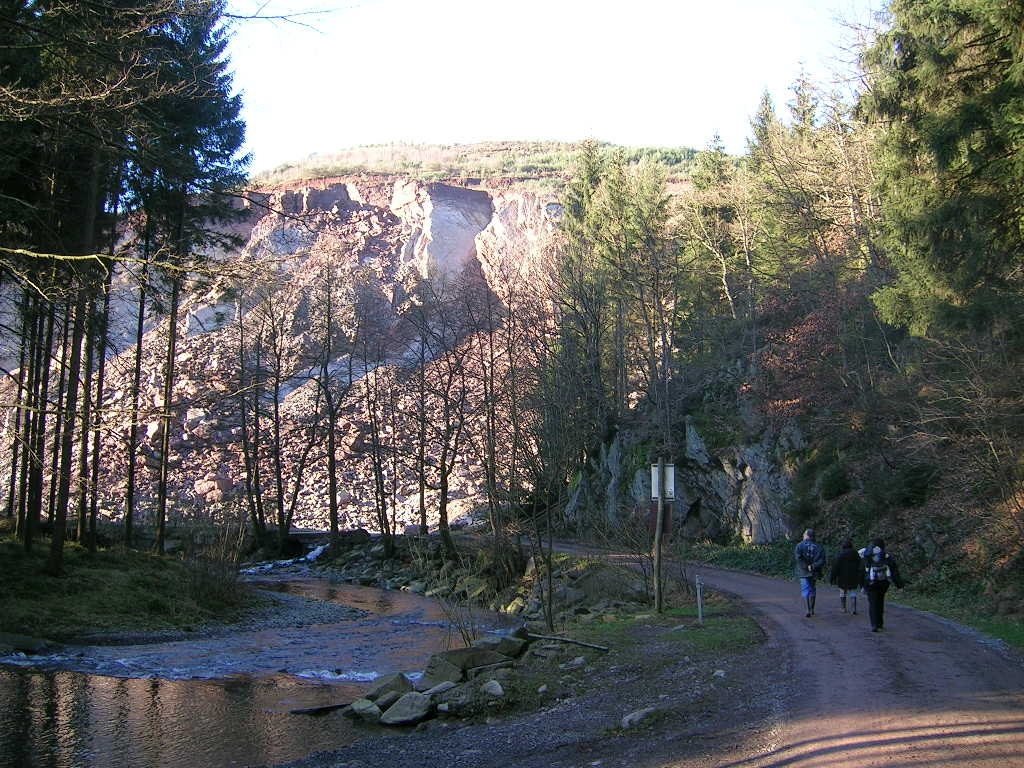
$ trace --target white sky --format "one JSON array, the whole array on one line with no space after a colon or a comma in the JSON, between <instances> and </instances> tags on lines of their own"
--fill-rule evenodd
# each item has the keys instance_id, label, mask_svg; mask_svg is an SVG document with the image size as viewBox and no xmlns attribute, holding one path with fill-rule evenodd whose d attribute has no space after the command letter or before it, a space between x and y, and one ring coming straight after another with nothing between
<instances>
[{"instance_id":1,"label":"white sky","mask_svg":"<svg viewBox=\"0 0 1024 768\"><path fill-rule=\"evenodd\" d=\"M576 141L589 138L630 146L687 146L704 149L717 133L729 152L744 153L751 119L766 89L781 112L790 98L790 88L803 68L818 83L830 82L851 36L844 22L866 22L883 0L404 0L230 0L230 12L268 16L321 9L328 13L299 16L303 24L264 20L239 21L230 52L236 85L244 96L248 151L253 152L255 172L309 156L362 145L397 142L462 143L501 139Z\"/></svg>"}]
</instances>

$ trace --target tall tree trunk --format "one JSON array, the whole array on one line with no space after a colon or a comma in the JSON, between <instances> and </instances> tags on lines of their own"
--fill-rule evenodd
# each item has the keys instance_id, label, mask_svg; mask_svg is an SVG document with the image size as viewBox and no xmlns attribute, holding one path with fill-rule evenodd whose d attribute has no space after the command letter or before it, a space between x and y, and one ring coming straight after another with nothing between
<instances>
[{"instance_id":1,"label":"tall tree trunk","mask_svg":"<svg viewBox=\"0 0 1024 768\"><path fill-rule=\"evenodd\" d=\"M29 340L32 336L27 313L27 298L23 293L19 306L21 318L21 337L19 347L19 359L16 389L16 407L14 411L14 420L11 445L11 463L7 497L6 516L9 519L13 518L19 509L18 520L15 531L17 536L23 521L22 505L18 504L23 495L19 491L23 489L23 484L18 484L24 458L24 454L21 449L23 439L22 428L26 403L26 362L28 358Z\"/></svg>"},{"instance_id":2,"label":"tall tree trunk","mask_svg":"<svg viewBox=\"0 0 1024 768\"><path fill-rule=\"evenodd\" d=\"M135 350L130 397L129 425L126 449L126 472L124 506L124 546L131 548L133 537L137 465L136 455L139 443L139 405L142 374L143 349L147 296L145 267L139 287L134 345Z\"/></svg>"},{"instance_id":3,"label":"tall tree trunk","mask_svg":"<svg viewBox=\"0 0 1024 768\"><path fill-rule=\"evenodd\" d=\"M57 391L54 397L54 401L59 403L64 399L66 391L66 382L69 365L69 356L70 348L69 335L72 324L72 306L70 300L65 300L62 330L60 370L57 383ZM50 450L50 482L48 490L48 507L52 519L52 514L57 502L56 498L58 486L57 480L59 468L61 443L59 430L60 422L60 406L57 407L58 419L55 428L54 438Z\"/></svg>"},{"instance_id":4,"label":"tall tree trunk","mask_svg":"<svg viewBox=\"0 0 1024 768\"><path fill-rule=\"evenodd\" d=\"M453 450L448 446L449 435L443 439L439 461L438 506L438 530L441 537L444 552L447 559L455 560L458 553L451 532L448 516L448 507L450 488L449 479L452 463L449 459L449 453Z\"/></svg>"},{"instance_id":5,"label":"tall tree trunk","mask_svg":"<svg viewBox=\"0 0 1024 768\"><path fill-rule=\"evenodd\" d=\"M426 386L425 367L426 363L423 344L421 340L420 347L420 356L417 377L417 429L416 468L418 491L419 530L421 535L427 535L429 531L427 516L426 499L427 478L426 473L426 443L427 439Z\"/></svg>"},{"instance_id":6,"label":"tall tree trunk","mask_svg":"<svg viewBox=\"0 0 1024 768\"><path fill-rule=\"evenodd\" d=\"M273 393L271 432L273 455L274 478L276 513L279 546L281 551L285 550L288 534L288 527L284 480L284 449L282 431L281 399L282 385L280 369L281 365L279 361L275 371Z\"/></svg>"},{"instance_id":7,"label":"tall tree trunk","mask_svg":"<svg viewBox=\"0 0 1024 768\"><path fill-rule=\"evenodd\" d=\"M107 345L107 331L109 326L110 298L113 270L109 266L103 288L104 293L97 331L99 344L97 352L98 368L95 387L94 416L92 427L92 451L90 484L91 492L89 502L89 550L95 551L97 543L97 530L99 475L99 469L101 456L103 413L103 394L105 386L105 380Z\"/></svg>"},{"instance_id":8,"label":"tall tree trunk","mask_svg":"<svg viewBox=\"0 0 1024 768\"><path fill-rule=\"evenodd\" d=\"M333 394L327 388L330 384L325 382L325 396L327 407L328 422L327 427L327 463L328 479L330 540L333 545L338 542L340 534L339 525L336 431L337 407Z\"/></svg>"},{"instance_id":9,"label":"tall tree trunk","mask_svg":"<svg viewBox=\"0 0 1024 768\"><path fill-rule=\"evenodd\" d=\"M177 336L177 325L180 297L180 275L174 274L172 278L168 325L168 338L164 371L164 378L162 395L160 454L159 474L157 494L157 515L156 550L158 554L163 554L165 549L167 508L170 465L170 439L173 389L176 372L175 367Z\"/></svg>"},{"instance_id":10,"label":"tall tree trunk","mask_svg":"<svg viewBox=\"0 0 1024 768\"><path fill-rule=\"evenodd\" d=\"M45 451L50 375L51 368L49 358L52 347L55 324L55 307L49 302L45 312L41 310L40 302L36 299L35 335L36 339L30 377L28 418L25 429L28 461L25 503L24 543L26 551L31 551L41 518L43 494L43 458Z\"/></svg>"},{"instance_id":11,"label":"tall tree trunk","mask_svg":"<svg viewBox=\"0 0 1024 768\"><path fill-rule=\"evenodd\" d=\"M385 549L385 556L390 557L393 551L393 538L388 513L388 498L384 478L384 461L381 424L378 409L380 398L378 376L364 378L366 389L365 403L371 431L371 463L374 481L374 492L378 526Z\"/></svg>"},{"instance_id":12,"label":"tall tree trunk","mask_svg":"<svg viewBox=\"0 0 1024 768\"><path fill-rule=\"evenodd\" d=\"M56 504L51 513L53 524L48 570L51 574L58 575L63 573L63 550L66 533L66 525L70 494L75 426L78 416L78 400L80 385L83 337L85 332L88 291L83 287L78 294L71 317L72 325L68 374L66 378L66 389L60 421L60 466L58 470Z\"/></svg>"},{"instance_id":13,"label":"tall tree trunk","mask_svg":"<svg viewBox=\"0 0 1024 768\"><path fill-rule=\"evenodd\" d=\"M238 330L239 390L239 407L241 419L241 431L242 451L245 473L246 502L254 536L262 546L266 533L265 516L262 503L262 494L259 465L259 401L261 390L255 376L251 376L246 361L246 339L242 305L240 300L236 305L236 318ZM252 423L250 423L249 410L250 396L252 403Z\"/></svg>"},{"instance_id":14,"label":"tall tree trunk","mask_svg":"<svg viewBox=\"0 0 1024 768\"><path fill-rule=\"evenodd\" d=\"M78 462L78 481L76 511L77 525L76 534L78 542L86 542L90 551L95 551L95 543L88 540L88 532L87 528L88 518L87 510L90 486L89 479L90 439L93 416L93 363L95 351L95 327L93 321L96 310L94 296L87 301L86 316L87 331L85 336L84 371L82 378L82 408Z\"/></svg>"},{"instance_id":15,"label":"tall tree trunk","mask_svg":"<svg viewBox=\"0 0 1024 768\"><path fill-rule=\"evenodd\" d=\"M124 502L124 544L126 548L132 547L135 519L135 499L137 487L137 454L139 443L139 407L143 365L146 306L148 300L149 262L151 253L153 225L151 219L147 214L143 236L142 268L139 283L134 340L135 355L132 375L129 430L126 448L126 486ZM146 195L147 200L152 192L151 188Z\"/></svg>"}]
</instances>

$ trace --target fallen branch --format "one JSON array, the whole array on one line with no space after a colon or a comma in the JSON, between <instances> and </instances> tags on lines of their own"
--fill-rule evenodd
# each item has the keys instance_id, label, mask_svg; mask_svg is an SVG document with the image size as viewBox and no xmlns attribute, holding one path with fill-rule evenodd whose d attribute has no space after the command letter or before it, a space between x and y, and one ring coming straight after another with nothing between
<instances>
[{"instance_id":1,"label":"fallen branch","mask_svg":"<svg viewBox=\"0 0 1024 768\"><path fill-rule=\"evenodd\" d=\"M542 640L555 641L573 644L596 649L607 652L611 648L586 642L558 636L553 636L537 635L532 633L527 635L530 640Z\"/></svg>"}]
</instances>

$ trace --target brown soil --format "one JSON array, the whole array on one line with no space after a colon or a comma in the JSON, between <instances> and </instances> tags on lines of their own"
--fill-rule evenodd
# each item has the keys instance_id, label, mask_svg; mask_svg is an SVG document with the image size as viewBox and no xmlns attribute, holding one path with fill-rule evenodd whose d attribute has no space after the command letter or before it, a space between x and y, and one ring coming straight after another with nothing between
<instances>
[{"instance_id":1,"label":"brown soil","mask_svg":"<svg viewBox=\"0 0 1024 768\"><path fill-rule=\"evenodd\" d=\"M884 632L870 633L863 597L858 616L841 613L835 590L819 589L817 616L806 618L796 582L707 568L690 568L711 590L736 596L766 632L766 642L741 656L717 655L714 662L678 658L678 644L649 641L642 623L636 627L643 654L593 656L575 675L576 683L554 691L538 710L523 714L497 712L485 722L437 721L416 730L376 734L348 748L288 764L294 768L450 768L587 766L645 768L768 768L776 766L952 766L972 768L1019 765L1024 753L1024 661L1001 646L934 616L889 604ZM636 728L622 729L622 716L647 707L657 711Z\"/></svg>"}]
</instances>

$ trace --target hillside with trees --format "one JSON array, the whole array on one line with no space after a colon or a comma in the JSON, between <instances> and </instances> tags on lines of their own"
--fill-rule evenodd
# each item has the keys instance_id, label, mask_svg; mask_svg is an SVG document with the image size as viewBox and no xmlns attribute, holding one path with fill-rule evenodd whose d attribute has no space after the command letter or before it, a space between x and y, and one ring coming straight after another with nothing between
<instances>
[{"instance_id":1,"label":"hillside with trees","mask_svg":"<svg viewBox=\"0 0 1024 768\"><path fill-rule=\"evenodd\" d=\"M724 544L777 539L811 524L828 540L883 534L898 549L919 593L959 590L1008 615L1021 615L1024 524L1023 258L1024 248L1024 84L1021 39L1024 11L1008 4L896 0L861 52L861 88L848 100L802 78L785 106L765 98L752 119L753 137L744 157L730 157L716 141L703 150L640 150L597 144L365 148L297 164L248 183L239 153L243 131L224 56L223 3L149 1L114 13L103 3L20 4L3 22L1 79L0 299L3 303L5 510L27 550L48 530L51 571L60 572L66 531L93 547L105 519L125 542L143 527L163 552L169 524L241 524L264 546L313 508L334 536L345 526L339 503L361 508L385 542L402 530L398 496L412 506L419 531L439 530L448 547L455 508L482 523L493 542L499 582L518 566L511 543L521 533L597 531L621 543L635 537L648 466L662 458L678 462L682 489L699 488L672 512L678 535ZM427 243L425 210L448 206L477 227L454 267L416 258ZM775 495L754 500L770 521L759 528L724 516L734 497L711 487L760 476ZM110 313L133 306L133 342L114 344ZM200 305L214 307L211 333L192 332ZM310 201L329 187L335 197L319 208Z\"/></svg>"},{"instance_id":2,"label":"hillside with trees","mask_svg":"<svg viewBox=\"0 0 1024 768\"><path fill-rule=\"evenodd\" d=\"M347 176L363 172L372 172L431 181L454 181L503 184L511 183L558 191L572 175L576 158L586 142L525 142L507 141L443 145L409 144L386 144L356 147L325 155L315 154L258 174L253 181L259 186L277 186L308 179ZM662 165L670 183L684 184L688 182L691 165L698 151L689 148L631 147L621 149L628 161L635 162L645 159ZM600 147L610 149L612 145L601 142Z\"/></svg>"}]
</instances>

